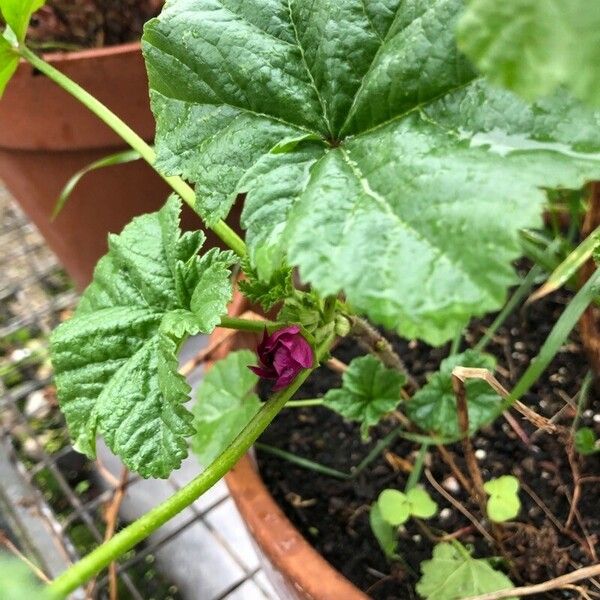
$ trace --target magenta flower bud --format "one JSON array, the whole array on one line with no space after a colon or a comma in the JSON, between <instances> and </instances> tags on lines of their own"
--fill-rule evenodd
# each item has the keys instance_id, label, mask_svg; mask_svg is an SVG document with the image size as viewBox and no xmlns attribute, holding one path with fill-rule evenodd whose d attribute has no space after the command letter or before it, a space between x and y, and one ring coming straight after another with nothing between
<instances>
[{"instance_id":1,"label":"magenta flower bud","mask_svg":"<svg viewBox=\"0 0 600 600\"><path fill-rule=\"evenodd\" d=\"M300 332L300 326L292 325L279 330L269 336L266 328L262 339L257 348L257 352L259 360L259 365L249 367L253 372L262 378L276 381L273 390L277 391L288 386L302 369L313 367L314 359L312 348Z\"/></svg>"}]
</instances>

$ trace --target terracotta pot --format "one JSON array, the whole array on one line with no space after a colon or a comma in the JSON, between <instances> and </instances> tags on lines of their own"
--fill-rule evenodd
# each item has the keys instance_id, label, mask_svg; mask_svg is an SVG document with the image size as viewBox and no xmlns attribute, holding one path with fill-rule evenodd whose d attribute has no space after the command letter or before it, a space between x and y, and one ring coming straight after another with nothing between
<instances>
[{"instance_id":1,"label":"terracotta pot","mask_svg":"<svg viewBox=\"0 0 600 600\"><path fill-rule=\"evenodd\" d=\"M266 572L282 600L368 600L368 597L329 564L304 538L284 514L271 495L261 479L251 454L241 459L225 478L232 496L254 540ZM213 361L222 358L232 350L256 347L257 338L247 334L232 336L220 346L213 356ZM240 315L247 307L243 298L238 294L230 307L230 315ZM216 330L212 341L223 335L223 331Z\"/></svg>"},{"instance_id":2,"label":"terracotta pot","mask_svg":"<svg viewBox=\"0 0 600 600\"><path fill-rule=\"evenodd\" d=\"M107 233L120 231L133 216L158 209L169 193L167 186L144 161L105 168L87 175L76 188L63 211L54 222L49 219L61 189L76 171L97 159L125 149L123 142L103 123L70 95L23 61L0 102L0 178L41 232L80 289L89 283L95 263L107 250ZM154 138L154 122L149 106L147 78L139 42L106 48L45 55L46 59L109 107L148 142ZM199 220L187 209L183 223L198 229ZM216 241L213 236L208 242L214 245Z\"/></svg>"}]
</instances>

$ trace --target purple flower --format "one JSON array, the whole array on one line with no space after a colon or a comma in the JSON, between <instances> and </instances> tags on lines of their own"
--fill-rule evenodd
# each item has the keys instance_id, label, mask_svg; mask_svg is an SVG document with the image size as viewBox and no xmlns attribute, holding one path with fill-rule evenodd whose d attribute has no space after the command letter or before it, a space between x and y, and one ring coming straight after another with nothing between
<instances>
[{"instance_id":1,"label":"purple flower","mask_svg":"<svg viewBox=\"0 0 600 600\"><path fill-rule=\"evenodd\" d=\"M300 332L300 326L292 325L279 330L270 335L265 331L262 339L258 346L257 351L260 365L248 367L257 375L265 379L276 380L273 390L277 391L288 386L302 369L312 367L314 360L312 348Z\"/></svg>"}]
</instances>

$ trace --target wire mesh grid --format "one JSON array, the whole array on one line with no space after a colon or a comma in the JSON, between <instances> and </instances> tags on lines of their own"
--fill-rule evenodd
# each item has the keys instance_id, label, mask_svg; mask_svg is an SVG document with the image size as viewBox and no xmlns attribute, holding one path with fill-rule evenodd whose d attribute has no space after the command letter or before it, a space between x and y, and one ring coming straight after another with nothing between
<instances>
[{"instance_id":1,"label":"wire mesh grid","mask_svg":"<svg viewBox=\"0 0 600 600\"><path fill-rule=\"evenodd\" d=\"M27 504L27 513L41 519L54 547L58 549L53 565L44 559L40 533L35 534L32 549L13 530L7 536L26 553L31 550L42 570L51 577L102 542L116 523L116 514L124 498L139 504L148 500L148 508L156 503L157 497L170 495L185 483L185 477L175 475L165 482L148 482L126 472L115 459L108 454L110 465L87 460L72 449L62 415L58 409L48 355L48 336L55 326L70 315L77 297L60 265L35 228L0 186L0 439L4 443L0 449L23 478L27 488L26 497L11 503ZM175 521L122 558L111 574L103 574L73 598L108 599L110 586L117 586L119 599L148 600L190 599L217 600L228 598L262 599L275 597L260 570L258 561L247 539L222 535L217 515L226 509L228 520L239 518L223 485L206 499L192 506ZM201 523L202 531L224 556L213 574L220 582L195 592L183 594L167 572L161 572L156 556L173 554L173 543L196 530ZM188 462L189 477L193 476L199 467Z\"/></svg>"}]
</instances>

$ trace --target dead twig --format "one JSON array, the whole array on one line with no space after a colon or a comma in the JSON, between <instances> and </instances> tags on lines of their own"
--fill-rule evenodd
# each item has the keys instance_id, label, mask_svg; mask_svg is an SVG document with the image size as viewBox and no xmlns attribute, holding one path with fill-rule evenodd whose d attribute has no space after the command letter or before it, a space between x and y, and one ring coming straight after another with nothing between
<instances>
[{"instance_id":1,"label":"dead twig","mask_svg":"<svg viewBox=\"0 0 600 600\"><path fill-rule=\"evenodd\" d=\"M471 495L473 494L472 486L466 477L457 465L451 452L443 445L437 445L436 447L440 455L446 464L450 469L457 480L466 492Z\"/></svg>"},{"instance_id":2,"label":"dead twig","mask_svg":"<svg viewBox=\"0 0 600 600\"><path fill-rule=\"evenodd\" d=\"M458 425L462 438L462 443L467 467L473 487L473 495L479 505L482 514L486 515L486 495L484 489L484 482L474 452L469 432L469 418L465 384L463 379L453 373L452 378L452 386L456 400Z\"/></svg>"},{"instance_id":3,"label":"dead twig","mask_svg":"<svg viewBox=\"0 0 600 600\"><path fill-rule=\"evenodd\" d=\"M429 469L424 470L427 479L434 489L448 501L453 506L463 514L475 527L490 544L495 545L495 541L491 535L486 530L470 511L444 489L435 479Z\"/></svg>"},{"instance_id":4,"label":"dead twig","mask_svg":"<svg viewBox=\"0 0 600 600\"><path fill-rule=\"evenodd\" d=\"M590 566L581 568L568 574L560 576L542 583L533 585L512 588L465 598L465 600L499 600L505 598L534 595L543 593L562 588L570 587L575 583L595 576L600 575L600 564Z\"/></svg>"},{"instance_id":5,"label":"dead twig","mask_svg":"<svg viewBox=\"0 0 600 600\"><path fill-rule=\"evenodd\" d=\"M493 375L489 370L482 368L475 368L458 366L453 369L453 375L463 381L470 379L479 379L484 381L504 399L509 398L510 394ZM559 430L550 420L540 415L519 401L515 401L513 406L517 411L534 425L537 429L542 429L548 433L554 433Z\"/></svg>"},{"instance_id":6,"label":"dead twig","mask_svg":"<svg viewBox=\"0 0 600 600\"><path fill-rule=\"evenodd\" d=\"M127 468L123 467L120 479L118 485L115 489L113 497L105 512L105 519L107 526L105 531L104 542L106 542L112 538L115 532L118 515L124 496L127 483L128 482L129 472ZM108 568L109 590L109 596L110 600L117 600L118 594L117 563L113 561Z\"/></svg>"}]
</instances>

